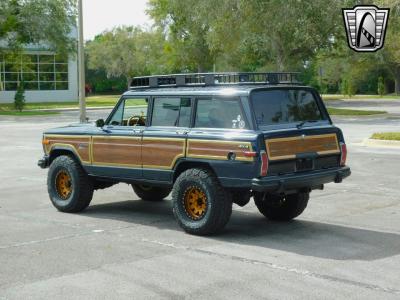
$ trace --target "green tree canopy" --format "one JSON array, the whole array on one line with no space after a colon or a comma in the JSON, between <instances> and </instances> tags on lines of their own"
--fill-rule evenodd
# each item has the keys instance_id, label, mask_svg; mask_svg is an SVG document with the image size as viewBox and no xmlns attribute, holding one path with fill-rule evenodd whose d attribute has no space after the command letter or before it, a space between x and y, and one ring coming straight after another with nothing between
<instances>
[{"instance_id":1,"label":"green tree canopy","mask_svg":"<svg viewBox=\"0 0 400 300\"><path fill-rule=\"evenodd\" d=\"M320 49L313 59L315 63L315 74L320 68L324 71L320 78L323 84L340 86L345 78L348 82L360 87L363 83L373 78L375 88L370 88L369 91L376 91L379 77L381 76L387 79L392 80L395 84L394 91L400 95L400 44L398 40L400 33L400 1L396 0L383 0L373 2L380 7L390 8L390 13L385 42L383 49L376 52L355 52L347 47L347 38L343 29L337 32L332 47ZM353 3L347 7L357 4L357 1L353 1Z\"/></svg>"},{"instance_id":2,"label":"green tree canopy","mask_svg":"<svg viewBox=\"0 0 400 300\"><path fill-rule=\"evenodd\" d=\"M135 27L121 27L103 33L87 44L89 66L91 70L103 70L109 78L122 76L128 79L136 75L175 72L242 71L302 71L304 82L318 87L323 92L339 92L344 89L348 95L357 92L377 93L379 77L383 78L386 91L396 91L400 94L400 44L398 40L400 33L400 0L377 0L372 3L383 8L387 7L391 8L384 48L374 53L363 53L355 52L348 47L342 13L342 8L350 8L359 4L367 4L371 1L351 0L320 0L316 1L304 0L216 0L148 0L148 13L156 24L151 30Z\"/></svg>"},{"instance_id":3,"label":"green tree canopy","mask_svg":"<svg viewBox=\"0 0 400 300\"><path fill-rule=\"evenodd\" d=\"M61 53L67 53L75 51L76 47L76 40L71 37L71 29L76 25L76 0L1 0L0 5L0 41L2 41L0 51L17 52L24 46L41 42L47 44L49 48Z\"/></svg>"},{"instance_id":4,"label":"green tree canopy","mask_svg":"<svg viewBox=\"0 0 400 300\"><path fill-rule=\"evenodd\" d=\"M173 51L179 52L177 66L181 63L193 70L195 66L200 71L210 71L214 63L224 68L237 69L248 69L252 70L263 69L285 70L301 67L305 60L311 59L319 48L329 46L338 28L338 24L343 25L342 16L334 17L341 8L339 1L322 0L318 1L292 0L285 1L273 0L266 1L258 0L234 0L204 1L188 0L184 1L174 0L149 0L149 13L154 19L160 28L165 28L168 33L169 43L174 46Z\"/></svg>"},{"instance_id":5,"label":"green tree canopy","mask_svg":"<svg viewBox=\"0 0 400 300\"><path fill-rule=\"evenodd\" d=\"M119 27L96 36L94 40L87 43L86 48L88 56L88 65L89 69L100 69L105 71L108 77L125 77L128 82L132 76L141 75L163 72L166 65L163 60L164 56L164 44L165 38L161 31L144 30L139 27Z\"/></svg>"},{"instance_id":6,"label":"green tree canopy","mask_svg":"<svg viewBox=\"0 0 400 300\"><path fill-rule=\"evenodd\" d=\"M381 0L379 4L383 7L390 7L391 10L390 13L389 21L384 49L383 49L375 54L376 58L376 62L387 70L395 82L395 92L400 95L400 43L399 39L400 35L400 1L396 0Z\"/></svg>"}]
</instances>

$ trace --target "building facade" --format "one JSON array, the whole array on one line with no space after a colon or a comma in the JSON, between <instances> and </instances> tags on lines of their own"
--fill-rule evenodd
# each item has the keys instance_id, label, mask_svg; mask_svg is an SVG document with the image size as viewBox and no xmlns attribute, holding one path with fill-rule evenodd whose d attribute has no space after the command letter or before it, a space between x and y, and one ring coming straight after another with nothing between
<instances>
[{"instance_id":1,"label":"building facade","mask_svg":"<svg viewBox=\"0 0 400 300\"><path fill-rule=\"evenodd\" d=\"M14 96L19 83L23 82L25 90L25 98L27 103L32 102L47 102L78 101L78 68L76 55L63 56L47 50L41 50L44 48L39 46L26 48L23 54L17 57L13 57L5 54L0 57L0 103L10 103L14 101Z\"/></svg>"}]
</instances>

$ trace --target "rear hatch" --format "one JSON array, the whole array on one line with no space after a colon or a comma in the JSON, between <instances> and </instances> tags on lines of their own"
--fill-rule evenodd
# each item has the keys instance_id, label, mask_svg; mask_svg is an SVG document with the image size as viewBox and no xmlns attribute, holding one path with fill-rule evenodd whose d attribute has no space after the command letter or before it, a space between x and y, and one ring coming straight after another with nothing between
<instances>
[{"instance_id":1,"label":"rear hatch","mask_svg":"<svg viewBox=\"0 0 400 300\"><path fill-rule=\"evenodd\" d=\"M288 131L281 135L264 134L264 140L269 161L269 166L267 175L279 175L297 172L301 172L331 168L340 166L340 156L341 154L337 128L319 128L314 130Z\"/></svg>"},{"instance_id":2,"label":"rear hatch","mask_svg":"<svg viewBox=\"0 0 400 300\"><path fill-rule=\"evenodd\" d=\"M325 108L319 97L312 89L287 87L289 88L277 88L265 90L256 90L252 92L251 99L258 128L263 131L263 139L269 163L267 175L281 175L291 173L318 170L336 167L340 166L341 152L341 143L343 139L340 129L333 126Z\"/></svg>"}]
</instances>

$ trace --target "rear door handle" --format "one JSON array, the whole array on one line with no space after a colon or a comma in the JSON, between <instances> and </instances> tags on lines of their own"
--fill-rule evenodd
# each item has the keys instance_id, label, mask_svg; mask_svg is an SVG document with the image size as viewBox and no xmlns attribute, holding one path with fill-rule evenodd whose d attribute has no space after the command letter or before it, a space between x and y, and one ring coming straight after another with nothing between
<instances>
[{"instance_id":1,"label":"rear door handle","mask_svg":"<svg viewBox=\"0 0 400 300\"><path fill-rule=\"evenodd\" d=\"M176 130L176 134L181 135L185 135L189 132L186 130Z\"/></svg>"}]
</instances>

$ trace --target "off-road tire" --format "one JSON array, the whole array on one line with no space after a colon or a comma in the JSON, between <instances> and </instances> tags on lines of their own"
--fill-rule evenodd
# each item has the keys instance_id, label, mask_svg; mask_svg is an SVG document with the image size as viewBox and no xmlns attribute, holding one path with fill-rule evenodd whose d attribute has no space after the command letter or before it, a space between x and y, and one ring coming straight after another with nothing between
<instances>
[{"instance_id":1,"label":"off-road tire","mask_svg":"<svg viewBox=\"0 0 400 300\"><path fill-rule=\"evenodd\" d=\"M232 212L232 205L231 194L221 186L217 178L211 170L194 168L185 171L178 177L174 184L172 193L173 211L175 217L179 225L188 233L198 235L207 235L214 234L222 230L228 222ZM201 190L206 196L206 209L202 218L198 220L194 220L185 209L184 198L187 190L194 187Z\"/></svg>"},{"instance_id":2,"label":"off-road tire","mask_svg":"<svg viewBox=\"0 0 400 300\"><path fill-rule=\"evenodd\" d=\"M152 201L154 202L161 201L169 195L171 191L171 188L165 188L148 186L138 185L132 185L132 187L137 196L143 200L148 201Z\"/></svg>"},{"instance_id":3,"label":"off-road tire","mask_svg":"<svg viewBox=\"0 0 400 300\"><path fill-rule=\"evenodd\" d=\"M288 221L293 219L300 215L304 211L307 206L309 198L309 193L297 193L284 196L276 195L266 195L266 199L263 201L263 194L259 193L254 193L254 199L255 203L259 211L266 217L271 220L276 221Z\"/></svg>"},{"instance_id":4,"label":"off-road tire","mask_svg":"<svg viewBox=\"0 0 400 300\"><path fill-rule=\"evenodd\" d=\"M51 202L59 211L70 213L80 212L86 208L91 202L93 195L93 182L78 162L71 156L64 155L56 158L52 162L49 168L47 182L48 191ZM71 192L68 198L64 199L60 196L56 186L56 181L57 175L61 172L65 172L71 177Z\"/></svg>"}]
</instances>

